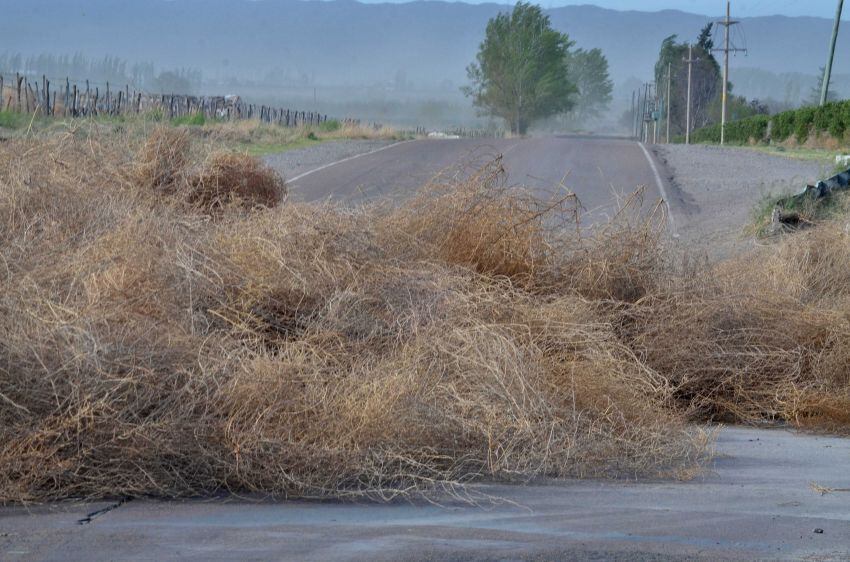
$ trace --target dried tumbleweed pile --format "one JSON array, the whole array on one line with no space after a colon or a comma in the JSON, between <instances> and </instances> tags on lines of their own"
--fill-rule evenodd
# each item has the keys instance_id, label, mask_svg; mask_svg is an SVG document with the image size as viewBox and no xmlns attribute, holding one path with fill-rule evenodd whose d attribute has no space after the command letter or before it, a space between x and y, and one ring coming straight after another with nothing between
<instances>
[{"instance_id":1,"label":"dried tumbleweed pile","mask_svg":"<svg viewBox=\"0 0 850 562\"><path fill-rule=\"evenodd\" d=\"M664 217L629 213L590 234L575 228L573 200L543 201L502 184L498 161L451 185L435 182L405 204L350 209L285 202L283 181L249 157L197 154L180 133L160 128L142 145L79 131L5 142L0 149L0 426L0 502L125 495L179 496L229 491L266 493L278 496L363 496L382 499L434 492L464 493L463 484L483 479L515 480L541 476L687 475L704 459L708 437L687 425L688 418L779 419L847 424L847 362L840 345L848 332L847 238L828 227L770 250L755 273L751 260L693 271L671 266L660 243Z\"/></svg>"}]
</instances>

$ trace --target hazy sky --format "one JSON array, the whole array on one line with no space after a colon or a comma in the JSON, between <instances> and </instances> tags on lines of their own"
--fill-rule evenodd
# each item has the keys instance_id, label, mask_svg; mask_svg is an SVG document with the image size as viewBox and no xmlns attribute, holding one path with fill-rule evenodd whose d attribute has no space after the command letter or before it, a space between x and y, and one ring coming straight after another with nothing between
<instances>
[{"instance_id":1,"label":"hazy sky","mask_svg":"<svg viewBox=\"0 0 850 562\"><path fill-rule=\"evenodd\" d=\"M655 11L665 9L674 9L713 16L725 13L726 0L536 0L541 6L548 7L579 4L591 4L619 10ZM791 16L815 16L833 18L839 0L732 0L733 16L745 17L781 14ZM498 0L462 0L467 2L476 3L484 2L509 3ZM406 0L360 0L370 2L403 1ZM850 9L844 11L844 19L850 19Z\"/></svg>"}]
</instances>

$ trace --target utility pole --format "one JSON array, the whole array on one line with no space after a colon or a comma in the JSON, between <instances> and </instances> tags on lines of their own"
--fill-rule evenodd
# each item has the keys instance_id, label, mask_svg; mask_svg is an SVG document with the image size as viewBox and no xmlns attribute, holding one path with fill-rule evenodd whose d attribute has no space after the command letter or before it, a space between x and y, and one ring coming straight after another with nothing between
<instances>
[{"instance_id":1,"label":"utility pole","mask_svg":"<svg viewBox=\"0 0 850 562\"><path fill-rule=\"evenodd\" d=\"M641 117L642 123L642 136L643 142L648 142L649 138L649 130L647 118L646 118L650 92L650 85L648 82L645 86L644 101L644 105L642 109L642 113Z\"/></svg>"},{"instance_id":2,"label":"utility pole","mask_svg":"<svg viewBox=\"0 0 850 562\"><path fill-rule=\"evenodd\" d=\"M725 20L716 23L725 27L724 49L714 49L714 51L720 51L724 53L723 85L722 96L721 136L721 145L725 145L725 130L727 119L728 85L729 81L729 53L732 52L746 51L746 49L730 48L730 28L735 25L741 22L731 20L731 0L727 0L727 8Z\"/></svg>"},{"instance_id":3,"label":"utility pole","mask_svg":"<svg viewBox=\"0 0 850 562\"><path fill-rule=\"evenodd\" d=\"M637 111L636 106L636 91L633 90L632 95L632 100L631 107L633 118L632 129L633 137L634 135L634 114L635 116Z\"/></svg>"},{"instance_id":4,"label":"utility pole","mask_svg":"<svg viewBox=\"0 0 850 562\"><path fill-rule=\"evenodd\" d=\"M668 78L667 82L666 109L666 144L670 144L670 129L671 107L671 89L672 79L671 75L672 63L668 61Z\"/></svg>"},{"instance_id":5,"label":"utility pole","mask_svg":"<svg viewBox=\"0 0 850 562\"><path fill-rule=\"evenodd\" d=\"M843 0L839 0L831 39L830 48L827 65L824 72L821 95L820 102L820 106L824 106L826 104L831 77L834 56L843 8Z\"/></svg>"},{"instance_id":6,"label":"utility pole","mask_svg":"<svg viewBox=\"0 0 850 562\"><path fill-rule=\"evenodd\" d=\"M640 121L640 115L641 95L639 87L636 91L637 95L637 99L635 107L633 129L634 133L634 137L636 140L639 139L640 133L639 125Z\"/></svg>"},{"instance_id":7,"label":"utility pole","mask_svg":"<svg viewBox=\"0 0 850 562\"><path fill-rule=\"evenodd\" d=\"M658 118L660 118L659 111L659 96L657 84L655 86L655 91L648 111L652 124L652 144L657 144L658 138Z\"/></svg>"},{"instance_id":8,"label":"utility pole","mask_svg":"<svg viewBox=\"0 0 850 562\"><path fill-rule=\"evenodd\" d=\"M692 91L692 67L694 62L698 62L699 59L693 59L693 46L689 45L688 59L684 60L688 65L687 96L686 108L686 129L685 136L686 138L685 143L690 145L691 119Z\"/></svg>"}]
</instances>

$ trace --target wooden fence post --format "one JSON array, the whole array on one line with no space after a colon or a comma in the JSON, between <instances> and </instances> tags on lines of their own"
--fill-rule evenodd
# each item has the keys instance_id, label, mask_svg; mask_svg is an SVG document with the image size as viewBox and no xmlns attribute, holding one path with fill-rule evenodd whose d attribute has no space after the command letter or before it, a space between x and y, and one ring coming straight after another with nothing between
<instances>
[{"instance_id":1,"label":"wooden fence post","mask_svg":"<svg viewBox=\"0 0 850 562\"><path fill-rule=\"evenodd\" d=\"M33 93L32 87L29 83L25 77L25 83L26 89L25 93L26 103L26 110L29 114L31 110L30 103L30 98L32 93L33 99L33 103L37 102ZM37 82L36 85L37 88Z\"/></svg>"},{"instance_id":2,"label":"wooden fence post","mask_svg":"<svg viewBox=\"0 0 850 562\"><path fill-rule=\"evenodd\" d=\"M17 111L20 112L22 107L21 106L22 102L21 97L21 91L22 87L23 79L17 72L16 74L17 88Z\"/></svg>"}]
</instances>

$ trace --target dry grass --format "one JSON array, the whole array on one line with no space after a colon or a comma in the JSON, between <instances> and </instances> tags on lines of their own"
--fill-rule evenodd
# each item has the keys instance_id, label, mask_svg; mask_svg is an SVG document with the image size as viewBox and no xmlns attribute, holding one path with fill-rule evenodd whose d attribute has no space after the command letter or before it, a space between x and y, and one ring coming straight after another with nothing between
<instances>
[{"instance_id":1,"label":"dry grass","mask_svg":"<svg viewBox=\"0 0 850 562\"><path fill-rule=\"evenodd\" d=\"M272 169L264 165L258 160L243 154L219 152L213 154L202 166L200 171L190 179L191 185L190 202L205 209L220 209L235 203L250 207L264 206L269 208L277 205L285 193L285 188L282 178Z\"/></svg>"},{"instance_id":2,"label":"dry grass","mask_svg":"<svg viewBox=\"0 0 850 562\"><path fill-rule=\"evenodd\" d=\"M690 418L776 419L837 424L846 411L848 357L840 345L848 330L846 278L846 236L830 226L765 250L762 258L717 266L673 267L660 242L664 219L658 212L635 220L636 197L614 222L587 233L575 226L576 202L567 197L545 202L503 185L498 162L469 177L435 183L401 206L379 205L355 209L285 203L272 208L266 175L244 187L258 169L245 160L199 154L159 130L144 143L72 133L11 141L0 145L0 467L0 502L20 502L72 497L197 495L222 491L257 492L283 497L367 497L385 500L439 492L469 494L464 484L482 479L524 480L538 476L688 475L704 460L710 436L685 424ZM221 192L240 199L254 192L260 205L217 205ZM214 197L193 200L191 193L215 179Z\"/></svg>"},{"instance_id":3,"label":"dry grass","mask_svg":"<svg viewBox=\"0 0 850 562\"><path fill-rule=\"evenodd\" d=\"M674 386L673 398L696 419L754 422L779 420L837 430L850 429L850 354L845 343L850 335L850 237L840 223L827 223L809 232L789 236L779 243L717 265L698 267L673 277L668 288L640 301L623 313L622 333L633 349Z\"/></svg>"},{"instance_id":4,"label":"dry grass","mask_svg":"<svg viewBox=\"0 0 850 562\"><path fill-rule=\"evenodd\" d=\"M200 208L207 212L219 211L235 203L250 208L259 206L274 207L281 201L286 192L283 180L275 171L248 155L224 152L213 152L199 166L193 166L191 161L189 133L185 130L159 126L153 130L142 146L135 165L133 181L140 187L162 194L180 197L192 205Z\"/></svg>"},{"instance_id":5,"label":"dry grass","mask_svg":"<svg viewBox=\"0 0 850 562\"><path fill-rule=\"evenodd\" d=\"M350 123L341 123L338 129L325 126L302 126L290 128L264 123L254 120L217 123L208 123L202 127L193 127L186 130L197 139L206 141L213 146L225 146L241 151L247 151L253 154L271 153L317 141L347 139L396 140L400 138L399 132L390 127L382 127L378 128Z\"/></svg>"}]
</instances>

